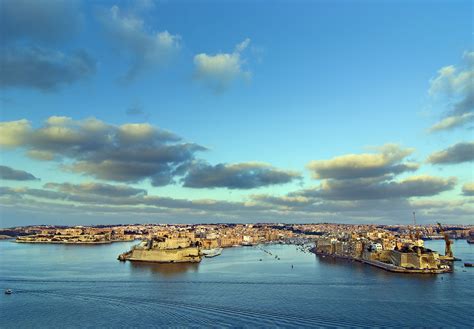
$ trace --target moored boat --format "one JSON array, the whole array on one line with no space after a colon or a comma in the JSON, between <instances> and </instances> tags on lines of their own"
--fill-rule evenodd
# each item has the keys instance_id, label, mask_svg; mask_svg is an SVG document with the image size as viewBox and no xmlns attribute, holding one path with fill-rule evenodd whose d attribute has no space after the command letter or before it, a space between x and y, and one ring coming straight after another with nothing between
<instances>
[{"instance_id":1,"label":"moored boat","mask_svg":"<svg viewBox=\"0 0 474 329\"><path fill-rule=\"evenodd\" d=\"M202 255L207 258L210 258L215 257L221 254L223 249L224 248L214 248L210 249L205 249L201 250Z\"/></svg>"}]
</instances>

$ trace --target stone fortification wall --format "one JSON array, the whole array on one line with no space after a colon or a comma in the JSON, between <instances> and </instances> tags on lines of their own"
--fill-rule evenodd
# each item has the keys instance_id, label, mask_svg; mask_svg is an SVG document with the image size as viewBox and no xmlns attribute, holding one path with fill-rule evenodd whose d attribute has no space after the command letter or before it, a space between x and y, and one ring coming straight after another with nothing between
<instances>
[{"instance_id":1,"label":"stone fortification wall","mask_svg":"<svg viewBox=\"0 0 474 329\"><path fill-rule=\"evenodd\" d=\"M127 258L130 260L150 262L161 262L165 263L176 262L199 262L201 259L198 248L186 248L184 249L165 250L153 249L149 250L145 249L136 249L132 250L131 255Z\"/></svg>"}]
</instances>

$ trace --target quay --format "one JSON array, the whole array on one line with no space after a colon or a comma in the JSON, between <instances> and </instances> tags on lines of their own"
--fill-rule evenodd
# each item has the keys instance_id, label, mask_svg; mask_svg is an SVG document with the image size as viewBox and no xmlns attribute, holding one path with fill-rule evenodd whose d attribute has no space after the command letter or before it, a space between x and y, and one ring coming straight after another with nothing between
<instances>
[{"instance_id":1,"label":"quay","mask_svg":"<svg viewBox=\"0 0 474 329\"><path fill-rule=\"evenodd\" d=\"M430 269L426 269L408 268L387 263L375 260L369 260L347 256L331 254L328 254L316 252L315 248L310 250L310 251L321 257L329 257L334 259L338 259L350 261L355 261L372 266L391 272L399 273L416 274L435 274L450 273L452 272L452 268L448 266L442 268Z\"/></svg>"},{"instance_id":2,"label":"quay","mask_svg":"<svg viewBox=\"0 0 474 329\"><path fill-rule=\"evenodd\" d=\"M425 269L412 269L398 266L391 264L384 263L379 261L373 261L361 259L359 260L357 260L357 261L376 267L383 269L387 271L399 273L403 273L426 274L435 274L448 273L453 272L451 268Z\"/></svg>"}]
</instances>

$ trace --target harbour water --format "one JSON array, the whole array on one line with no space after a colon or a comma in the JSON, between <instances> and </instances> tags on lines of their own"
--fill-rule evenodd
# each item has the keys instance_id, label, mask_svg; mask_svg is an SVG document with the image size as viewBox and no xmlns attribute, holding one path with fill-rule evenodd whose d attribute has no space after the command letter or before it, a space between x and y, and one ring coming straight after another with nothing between
<instances>
[{"instance_id":1,"label":"harbour water","mask_svg":"<svg viewBox=\"0 0 474 329\"><path fill-rule=\"evenodd\" d=\"M134 243L116 243L108 245L84 246L32 244L19 244L3 240L0 244L0 288L13 288L13 295L0 295L0 328L65 327L197 326L279 326L290 327L339 326L362 327L375 326L472 327L474 320L472 309L474 298L474 269L464 268L462 262L456 262L455 273L437 275L414 275L393 273L355 262L317 257L313 254L302 252L294 245L270 245L224 249L220 257L206 258L199 264L142 264L116 261L117 255L127 250ZM474 262L474 245L458 240L453 244L455 255L466 261ZM426 241L426 247L440 251L444 250L444 241Z\"/></svg>"}]
</instances>

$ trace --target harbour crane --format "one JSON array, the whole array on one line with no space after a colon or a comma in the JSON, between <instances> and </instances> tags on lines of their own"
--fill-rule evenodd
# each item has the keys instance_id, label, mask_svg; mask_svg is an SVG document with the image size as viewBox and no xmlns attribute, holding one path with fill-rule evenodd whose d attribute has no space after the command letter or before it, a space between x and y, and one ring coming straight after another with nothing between
<instances>
[{"instance_id":1,"label":"harbour crane","mask_svg":"<svg viewBox=\"0 0 474 329\"><path fill-rule=\"evenodd\" d=\"M413 230L409 230L409 234L411 239L414 240L416 239L417 240L421 239L421 232L417 229L416 224L416 220L415 213L413 210Z\"/></svg>"},{"instance_id":2,"label":"harbour crane","mask_svg":"<svg viewBox=\"0 0 474 329\"><path fill-rule=\"evenodd\" d=\"M447 257L454 258L451 248L452 241L449 238L449 236L447 232L443 226L439 222L437 223L441 233L443 234L445 242L445 256Z\"/></svg>"}]
</instances>

